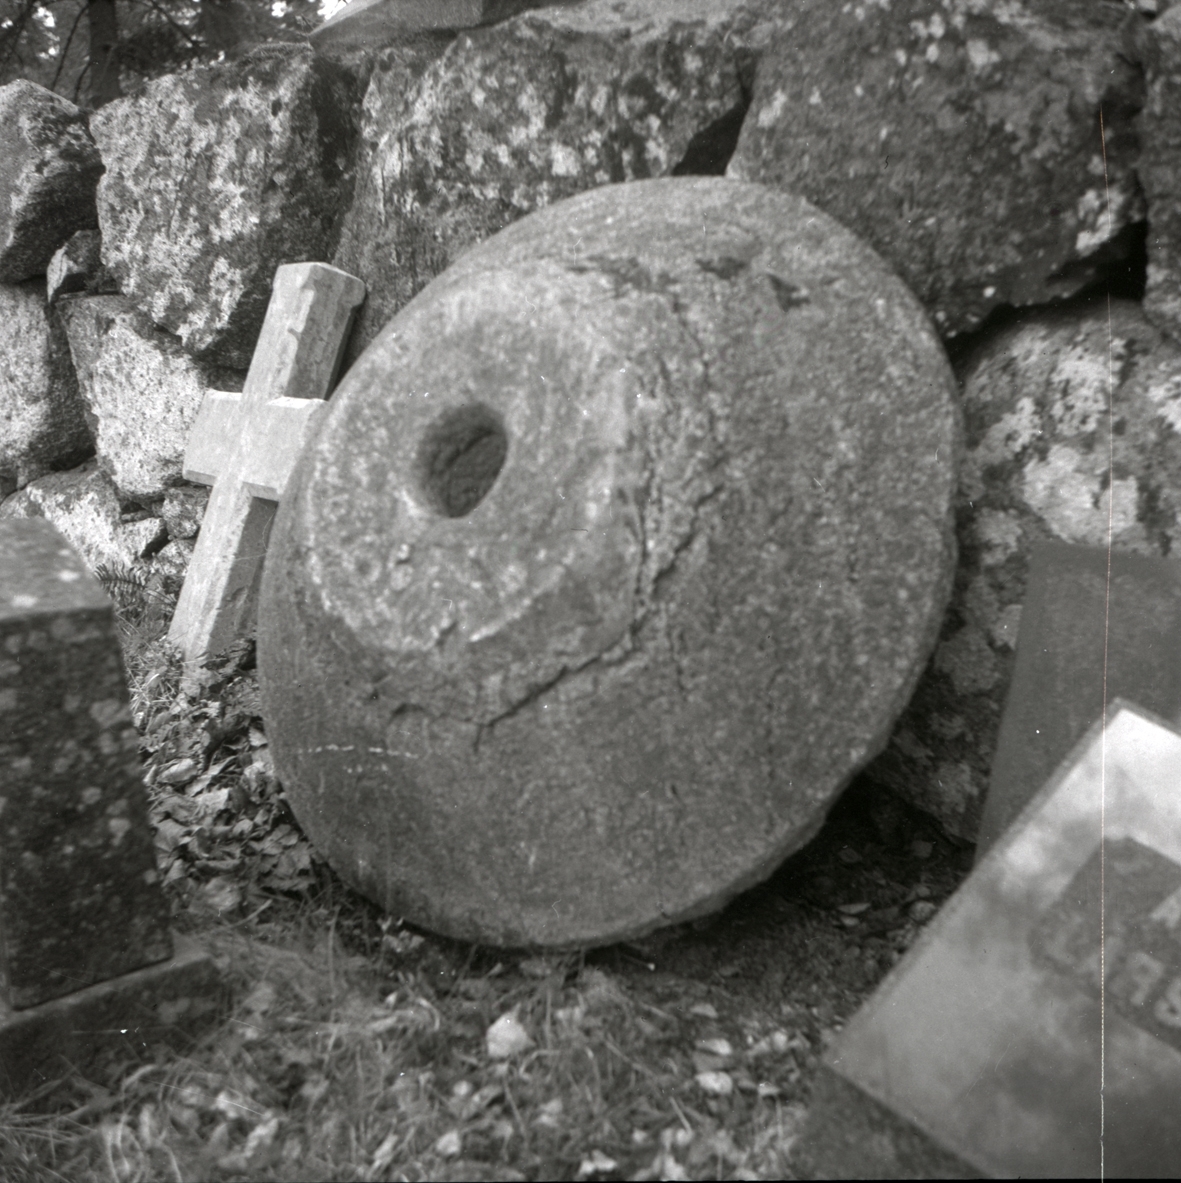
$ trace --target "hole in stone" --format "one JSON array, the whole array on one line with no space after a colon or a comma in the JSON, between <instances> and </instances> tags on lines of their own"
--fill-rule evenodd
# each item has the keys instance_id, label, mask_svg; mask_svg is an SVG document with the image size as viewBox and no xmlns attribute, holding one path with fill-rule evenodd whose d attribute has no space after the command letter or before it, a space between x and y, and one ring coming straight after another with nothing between
<instances>
[{"instance_id":1,"label":"hole in stone","mask_svg":"<svg viewBox=\"0 0 1181 1183\"><path fill-rule=\"evenodd\" d=\"M483 500L497 479L507 454L507 438L500 416L482 404L471 404L447 412L429 428L420 445L417 456L419 483L429 502L436 511L453 518L466 516Z\"/></svg>"}]
</instances>

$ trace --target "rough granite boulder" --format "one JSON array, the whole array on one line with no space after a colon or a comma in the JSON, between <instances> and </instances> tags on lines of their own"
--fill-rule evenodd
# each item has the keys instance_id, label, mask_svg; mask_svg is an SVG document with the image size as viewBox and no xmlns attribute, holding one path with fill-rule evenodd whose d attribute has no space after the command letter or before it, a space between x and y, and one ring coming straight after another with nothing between
<instances>
[{"instance_id":1,"label":"rough granite boulder","mask_svg":"<svg viewBox=\"0 0 1181 1183\"><path fill-rule=\"evenodd\" d=\"M0 517L45 517L67 538L93 572L102 565L112 569L144 568L142 561L166 543L167 537L162 520L141 510L123 511L116 489L94 459L73 470L50 474L35 481L0 503Z\"/></svg>"},{"instance_id":2,"label":"rough granite boulder","mask_svg":"<svg viewBox=\"0 0 1181 1183\"><path fill-rule=\"evenodd\" d=\"M301 455L272 531L259 614L259 676L275 765L302 825L342 876L394 913L468 941L573 946L608 941L710 911L766 875L817 831L837 791L884 745L933 645L953 576L952 501L961 431L952 374L927 318L908 290L863 243L800 198L719 178L676 178L602 187L535 214L465 255L392 321L337 389L319 433Z\"/></svg>"},{"instance_id":3,"label":"rough granite boulder","mask_svg":"<svg viewBox=\"0 0 1181 1183\"><path fill-rule=\"evenodd\" d=\"M96 226L95 188L102 171L102 163L81 110L63 98L28 80L18 80L0 88L0 283L15 283L42 275L55 251L76 231Z\"/></svg>"},{"instance_id":4,"label":"rough granite boulder","mask_svg":"<svg viewBox=\"0 0 1181 1183\"><path fill-rule=\"evenodd\" d=\"M0 322L5 326L0 338L0 496L9 493L51 470L72 467L93 451L94 443L78 391L66 337L61 324L46 306L44 280L34 280L18 285L0 285Z\"/></svg>"},{"instance_id":5,"label":"rough granite boulder","mask_svg":"<svg viewBox=\"0 0 1181 1183\"><path fill-rule=\"evenodd\" d=\"M1144 307L1151 320L1176 339L1181 340L1181 6L1171 8L1152 24L1146 42L1147 99L1138 124L1142 145L1139 173L1149 205L1148 264Z\"/></svg>"},{"instance_id":6,"label":"rough granite boulder","mask_svg":"<svg viewBox=\"0 0 1181 1183\"><path fill-rule=\"evenodd\" d=\"M785 18L760 58L754 96L728 176L777 185L812 201L874 246L922 300L945 338L978 326L996 305L1035 305L1070 296L1132 249L1131 225L1144 218L1144 203L1135 172L1138 144L1133 118L1143 102L1144 78L1136 59L1144 18L1117 4L1065 0L872 0L802 0L784 9Z\"/></svg>"},{"instance_id":7,"label":"rough granite boulder","mask_svg":"<svg viewBox=\"0 0 1181 1183\"><path fill-rule=\"evenodd\" d=\"M98 189L98 215L103 237L103 258L125 294L153 321L178 336L189 351L202 360L240 369L247 369L268 301L275 268L282 263L329 258L335 249L340 216L351 195L357 85L354 74L315 56L308 46L278 45L257 49L238 62L192 70L154 80L136 95L108 104L92 117L92 128L107 170Z\"/></svg>"},{"instance_id":8,"label":"rough granite boulder","mask_svg":"<svg viewBox=\"0 0 1181 1183\"><path fill-rule=\"evenodd\" d=\"M59 312L66 330L81 397L90 410L98 459L123 498L140 502L160 500L168 487L181 482L185 444L207 388L202 372L173 336L155 327L127 298L118 295L71 296L60 301Z\"/></svg>"},{"instance_id":9,"label":"rough granite boulder","mask_svg":"<svg viewBox=\"0 0 1181 1183\"><path fill-rule=\"evenodd\" d=\"M364 100L356 198L333 263L363 279L369 291L349 351L353 358L397 310L467 248L533 210L597 185L678 173L722 173L745 111L751 56L747 43L758 25L745 0L588 0L584 3L530 12L494 27L462 33L450 43L424 42L415 52L389 51L376 65Z\"/></svg>"},{"instance_id":10,"label":"rough granite boulder","mask_svg":"<svg viewBox=\"0 0 1181 1183\"><path fill-rule=\"evenodd\" d=\"M987 340L967 361L963 385L967 446L957 497L959 560L954 594L935 654L886 752L870 768L871 775L938 818L949 832L971 841L975 838L1013 664L1031 544L1045 538L1106 546L1110 519L1112 546L1149 555L1177 554L1181 543L1181 349L1164 338L1133 302L1116 300L1112 306L1110 356L1107 306L1043 311ZM1108 417L1109 356L1114 385Z\"/></svg>"},{"instance_id":11,"label":"rough granite boulder","mask_svg":"<svg viewBox=\"0 0 1181 1183\"><path fill-rule=\"evenodd\" d=\"M211 490L206 486L186 484L169 488L165 493L160 513L167 527L170 539L183 540L195 538L198 533Z\"/></svg>"}]
</instances>

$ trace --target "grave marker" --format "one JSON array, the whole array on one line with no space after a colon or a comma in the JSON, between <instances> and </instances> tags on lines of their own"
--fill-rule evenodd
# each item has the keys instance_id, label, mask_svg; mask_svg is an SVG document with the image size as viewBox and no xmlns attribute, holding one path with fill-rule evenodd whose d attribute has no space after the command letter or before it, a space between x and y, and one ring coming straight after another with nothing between
<instances>
[{"instance_id":1,"label":"grave marker","mask_svg":"<svg viewBox=\"0 0 1181 1183\"><path fill-rule=\"evenodd\" d=\"M993 847L826 1054L801 1155L816 1177L1139 1176L1181 1175L1181 1128L1175 1104L1181 1084L1181 733L1134 707L1117 701Z\"/></svg>"},{"instance_id":2,"label":"grave marker","mask_svg":"<svg viewBox=\"0 0 1181 1183\"><path fill-rule=\"evenodd\" d=\"M1110 600L1108 604L1108 549L1049 541L1033 548L1019 632L1015 669L1003 715L977 844L977 858L981 858L1115 697L1123 698L1168 719L1181 715L1181 562L1112 551L1110 558Z\"/></svg>"},{"instance_id":3,"label":"grave marker","mask_svg":"<svg viewBox=\"0 0 1181 1183\"><path fill-rule=\"evenodd\" d=\"M209 391L202 404L186 447L184 477L213 487L168 636L191 662L221 650L251 630L256 606L257 586L276 506L297 456L324 412L354 313L364 297L364 283L342 271L321 263L298 263L278 267L266 317L242 393Z\"/></svg>"},{"instance_id":4,"label":"grave marker","mask_svg":"<svg viewBox=\"0 0 1181 1183\"><path fill-rule=\"evenodd\" d=\"M169 1033L183 1013L190 1020L215 1007L216 977L208 957L190 943L174 942L168 930L168 908L159 883L119 645L110 601L60 534L44 518L0 520L0 1094L12 1093L59 1070L62 1056L77 1066L110 1045L125 1053Z\"/></svg>"},{"instance_id":5,"label":"grave marker","mask_svg":"<svg viewBox=\"0 0 1181 1183\"><path fill-rule=\"evenodd\" d=\"M503 21L523 11L545 5L553 0L354 0L312 32L311 43L318 49L347 50L385 45L399 35L434 30L460 30Z\"/></svg>"}]
</instances>

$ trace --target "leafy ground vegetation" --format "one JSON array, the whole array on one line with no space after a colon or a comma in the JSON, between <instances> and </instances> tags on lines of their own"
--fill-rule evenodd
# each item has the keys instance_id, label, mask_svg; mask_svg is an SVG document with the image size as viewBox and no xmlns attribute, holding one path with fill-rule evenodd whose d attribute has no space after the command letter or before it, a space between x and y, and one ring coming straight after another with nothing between
<instances>
[{"instance_id":1,"label":"leafy ground vegetation","mask_svg":"<svg viewBox=\"0 0 1181 1183\"><path fill-rule=\"evenodd\" d=\"M141 731L158 853L178 930L195 934L216 954L232 1000L221 1022L184 1052L163 1048L99 1081L70 1076L0 1110L0 1176L6 1183L279 1180L776 1179L806 1172L793 1155L819 1056L843 1022L869 994L968 870L971 852L951 845L931 822L890 797L856 783L835 807L821 835L767 882L712 919L670 929L635 943L556 957L471 947L416 931L346 889L307 844L274 778L248 645L223 656L186 682L163 637L172 604L166 594L121 573L103 572L104 582L119 604L137 724Z\"/></svg>"}]
</instances>

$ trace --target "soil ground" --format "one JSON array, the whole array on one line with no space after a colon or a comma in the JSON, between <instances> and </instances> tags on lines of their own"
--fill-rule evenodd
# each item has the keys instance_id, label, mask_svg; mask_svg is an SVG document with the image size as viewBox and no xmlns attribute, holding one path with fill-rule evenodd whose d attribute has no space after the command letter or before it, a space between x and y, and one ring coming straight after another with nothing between
<instances>
[{"instance_id":1,"label":"soil ground","mask_svg":"<svg viewBox=\"0 0 1181 1183\"><path fill-rule=\"evenodd\" d=\"M858 780L839 798L818 838L716 917L661 931L642 941L557 957L472 947L414 931L348 890L310 850L273 779L248 649L227 656L182 691L177 666L159 643L161 611L135 592L124 611L135 714L142 733L157 846L177 929L195 934L217 955L230 989L230 1008L196 1045L60 1081L0 1110L0 1175L7 1183L170 1180L623 1179L785 1178L805 1170L793 1157L819 1056L968 871L972 851L947 839L934 822L873 785Z\"/></svg>"}]
</instances>

